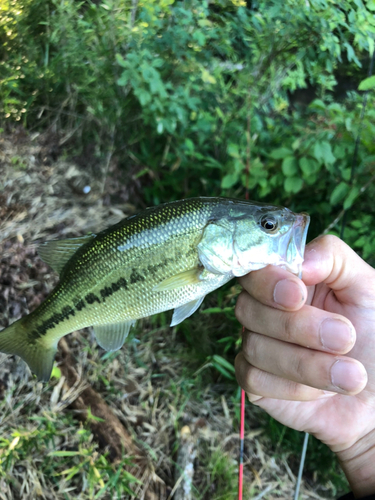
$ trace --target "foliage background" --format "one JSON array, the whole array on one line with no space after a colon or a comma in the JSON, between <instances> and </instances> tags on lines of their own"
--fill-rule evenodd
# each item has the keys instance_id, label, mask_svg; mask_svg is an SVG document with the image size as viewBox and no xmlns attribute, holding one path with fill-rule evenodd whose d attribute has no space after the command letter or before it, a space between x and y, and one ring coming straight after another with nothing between
<instances>
[{"instance_id":1,"label":"foliage background","mask_svg":"<svg viewBox=\"0 0 375 500\"><path fill-rule=\"evenodd\" d=\"M252 199L285 205L296 211L309 211L312 220L309 239L325 231L339 235L344 210L348 210L343 238L371 264L375 266L375 213L373 209L375 169L375 85L373 79L367 80L367 107L363 115L364 95L357 87L366 77L374 48L375 26L375 1L288 0L284 1L203 0L91 0L0 0L0 123L4 133L21 124L29 132L41 131L59 134L59 154L87 158L86 171L105 185L110 162L116 164L119 185L126 187L125 199L141 207L185 197L202 196L244 197L247 184ZM237 339L223 335L214 343L216 332L208 326L215 314L224 314L232 331L238 328L233 316L233 301L225 300L225 291L219 293L219 304L224 301L227 309L210 307L206 322L181 326L186 342L200 363L207 361L230 381L232 374L223 361L233 359ZM318 479L324 481L335 474L335 465L318 467L317 463L333 463L330 456L316 443L311 445L310 472L318 470ZM294 452L299 448L299 435L279 428L273 421L264 420L275 443L282 442ZM206 347L195 348L202 330L208 330ZM353 152L359 134L358 157L353 164Z\"/></svg>"}]
</instances>

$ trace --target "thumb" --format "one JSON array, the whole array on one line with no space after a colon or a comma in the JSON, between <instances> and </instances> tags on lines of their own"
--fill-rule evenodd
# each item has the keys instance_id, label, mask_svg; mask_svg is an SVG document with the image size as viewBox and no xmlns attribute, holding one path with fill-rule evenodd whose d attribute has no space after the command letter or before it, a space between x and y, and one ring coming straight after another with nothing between
<instances>
[{"instance_id":1,"label":"thumb","mask_svg":"<svg viewBox=\"0 0 375 500\"><path fill-rule=\"evenodd\" d=\"M374 295L373 289L375 276L375 270L364 261L346 244L336 236L327 235L318 238L309 243L306 248L302 279L307 286L311 285L315 285L322 282L326 284L333 290L340 301L349 304L366 307L373 307Z\"/></svg>"}]
</instances>

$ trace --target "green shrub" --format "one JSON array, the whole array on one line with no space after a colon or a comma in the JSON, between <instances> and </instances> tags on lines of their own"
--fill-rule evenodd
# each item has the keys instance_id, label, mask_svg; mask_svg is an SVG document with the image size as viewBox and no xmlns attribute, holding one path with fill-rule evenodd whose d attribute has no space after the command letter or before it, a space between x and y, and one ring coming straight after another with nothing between
<instances>
[{"instance_id":1,"label":"green shrub","mask_svg":"<svg viewBox=\"0 0 375 500\"><path fill-rule=\"evenodd\" d=\"M53 125L61 130L73 131L72 146L76 149L94 141L103 156L109 148L117 156L125 174L125 182L131 182L130 171L142 180L145 203L152 204L186 196L215 195L243 197L247 182L246 167L250 170L248 184L251 198L285 204L297 210L304 209L312 214L311 235L317 235L338 216L343 207L352 210L345 236L369 260L375 251L373 239L364 229L375 225L369 200L375 195L371 180L374 174L374 90L370 90L369 100L362 128L358 158L353 177L351 171L355 139L359 131L362 97L355 92L338 94L337 78L346 79L354 90L365 77L369 54L373 51L375 23L371 5L347 1L338 6L317 0L307 3L302 0L252 2L248 8L244 1L181 1L163 0L135 3L128 0L82 1L23 0L4 3L0 16L1 61L0 114L1 124L19 121L34 128ZM298 102L292 93L303 88L311 103L307 106Z\"/></svg>"}]
</instances>

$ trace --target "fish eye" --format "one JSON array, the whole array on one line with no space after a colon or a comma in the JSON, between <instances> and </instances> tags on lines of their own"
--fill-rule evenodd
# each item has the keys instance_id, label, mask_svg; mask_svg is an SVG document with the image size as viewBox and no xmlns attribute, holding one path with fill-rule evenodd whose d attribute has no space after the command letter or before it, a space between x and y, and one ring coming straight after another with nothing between
<instances>
[{"instance_id":1,"label":"fish eye","mask_svg":"<svg viewBox=\"0 0 375 500\"><path fill-rule=\"evenodd\" d=\"M275 232L278 226L278 224L276 218L272 216L263 216L260 222L260 224L265 231L271 233Z\"/></svg>"}]
</instances>

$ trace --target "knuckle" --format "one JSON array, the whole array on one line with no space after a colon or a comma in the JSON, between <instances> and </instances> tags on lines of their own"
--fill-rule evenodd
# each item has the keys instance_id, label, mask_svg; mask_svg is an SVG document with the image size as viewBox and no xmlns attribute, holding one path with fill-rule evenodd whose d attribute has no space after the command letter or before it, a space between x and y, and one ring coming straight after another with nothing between
<instances>
[{"instance_id":1,"label":"knuckle","mask_svg":"<svg viewBox=\"0 0 375 500\"><path fill-rule=\"evenodd\" d=\"M246 358L254 361L254 364L262 358L262 335L251 332L247 332L244 338L244 349L243 349L246 354Z\"/></svg>"},{"instance_id":2,"label":"knuckle","mask_svg":"<svg viewBox=\"0 0 375 500\"><path fill-rule=\"evenodd\" d=\"M246 292L242 291L238 297L237 300L235 307L235 315L238 321L241 323L245 317L247 308L247 301L248 303L247 297L248 297Z\"/></svg>"},{"instance_id":3,"label":"knuckle","mask_svg":"<svg viewBox=\"0 0 375 500\"><path fill-rule=\"evenodd\" d=\"M250 370L249 375L248 382L252 393L259 395L261 395L262 391L267 383L267 381L269 374L266 372L255 368Z\"/></svg>"},{"instance_id":4,"label":"knuckle","mask_svg":"<svg viewBox=\"0 0 375 500\"><path fill-rule=\"evenodd\" d=\"M247 358L249 358L252 353L251 340L252 335L247 331L245 331L242 337L242 350L246 355Z\"/></svg>"},{"instance_id":5,"label":"knuckle","mask_svg":"<svg viewBox=\"0 0 375 500\"><path fill-rule=\"evenodd\" d=\"M306 362L305 358L306 357L301 354L299 354L294 360L293 369L295 378L299 381L303 381L305 377L306 367Z\"/></svg>"},{"instance_id":6,"label":"knuckle","mask_svg":"<svg viewBox=\"0 0 375 500\"><path fill-rule=\"evenodd\" d=\"M288 398L296 401L301 400L304 392L304 386L300 384L290 380L288 380L287 387Z\"/></svg>"},{"instance_id":7,"label":"knuckle","mask_svg":"<svg viewBox=\"0 0 375 500\"><path fill-rule=\"evenodd\" d=\"M243 362L243 355L242 353L238 353L234 361L234 365L236 374L238 380L238 376L237 375L240 374L241 365Z\"/></svg>"},{"instance_id":8,"label":"knuckle","mask_svg":"<svg viewBox=\"0 0 375 500\"><path fill-rule=\"evenodd\" d=\"M288 313L282 313L281 318L282 316L282 324L284 339L286 342L293 343L295 335L294 336L295 318L294 314Z\"/></svg>"},{"instance_id":9,"label":"knuckle","mask_svg":"<svg viewBox=\"0 0 375 500\"><path fill-rule=\"evenodd\" d=\"M327 245L329 246L333 246L342 241L335 235L324 235L321 240L322 241Z\"/></svg>"},{"instance_id":10,"label":"knuckle","mask_svg":"<svg viewBox=\"0 0 375 500\"><path fill-rule=\"evenodd\" d=\"M236 364L236 374L237 380L240 385L245 391L245 392L257 395L261 395L263 386L265 381L265 373L251 365L246 362L246 365L242 365L243 361L242 362L240 358L239 362L238 369Z\"/></svg>"},{"instance_id":11,"label":"knuckle","mask_svg":"<svg viewBox=\"0 0 375 500\"><path fill-rule=\"evenodd\" d=\"M318 238L319 243L322 247L326 249L331 250L336 248L342 244L342 240L336 236L334 235L325 235L320 238Z\"/></svg>"},{"instance_id":12,"label":"knuckle","mask_svg":"<svg viewBox=\"0 0 375 500\"><path fill-rule=\"evenodd\" d=\"M239 353L235 359L235 372L237 381L240 386L247 392L251 390L249 384L249 378L251 370L251 366L245 359L242 353Z\"/></svg>"}]
</instances>

